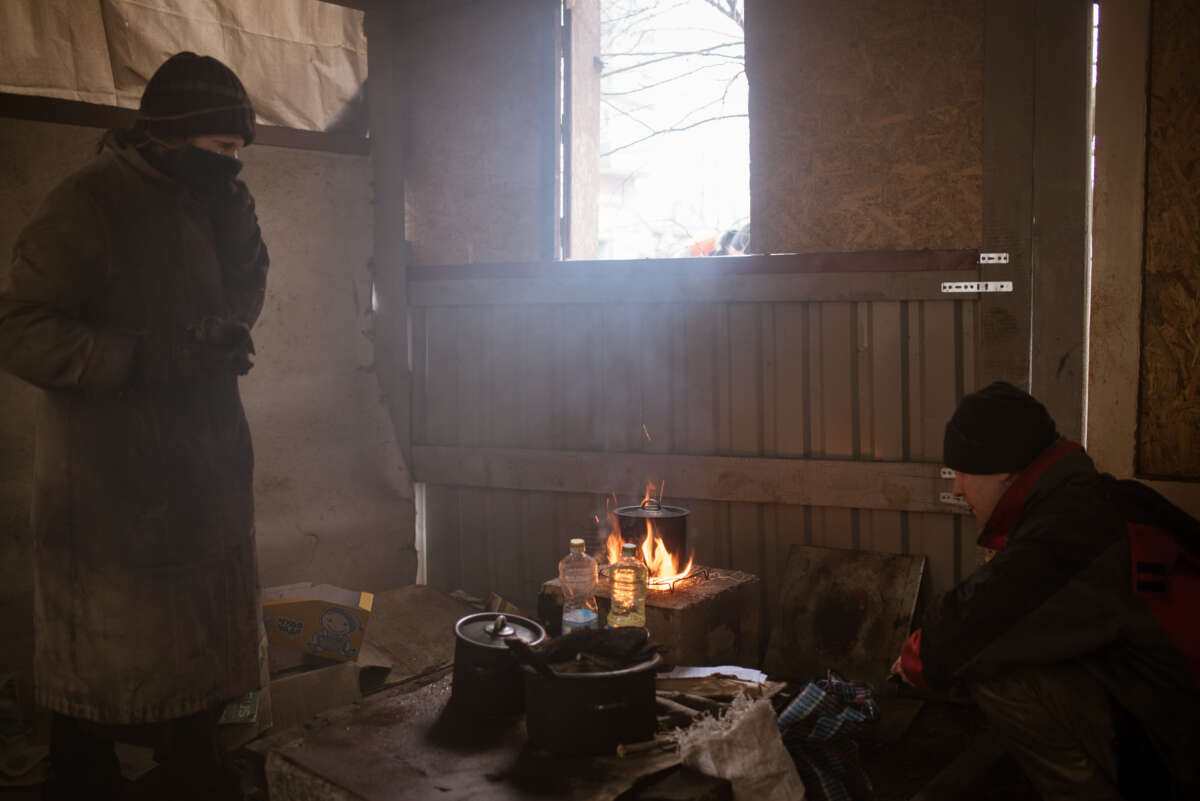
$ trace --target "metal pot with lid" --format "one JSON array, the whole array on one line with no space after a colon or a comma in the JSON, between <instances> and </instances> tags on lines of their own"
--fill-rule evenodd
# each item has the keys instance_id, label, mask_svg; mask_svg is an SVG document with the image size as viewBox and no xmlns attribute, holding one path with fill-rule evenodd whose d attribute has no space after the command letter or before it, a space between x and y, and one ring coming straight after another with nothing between
<instances>
[{"instance_id":1,"label":"metal pot with lid","mask_svg":"<svg viewBox=\"0 0 1200 801\"><path fill-rule=\"evenodd\" d=\"M538 645L547 637L541 624L522 616L493 612L484 612L466 616L457 621L455 628L456 639L451 702L459 706L469 706L481 714L502 715L522 712L524 708L522 676L515 658L505 641L515 637L531 647Z\"/></svg>"},{"instance_id":2,"label":"metal pot with lid","mask_svg":"<svg viewBox=\"0 0 1200 801\"><path fill-rule=\"evenodd\" d=\"M664 506L656 498L647 498L638 506L619 507L615 511L619 525L622 541L635 543L640 547L647 535L647 526L652 527L657 537L662 540L662 545L671 553L682 557L687 551L687 538L686 519L690 511L682 507Z\"/></svg>"}]
</instances>

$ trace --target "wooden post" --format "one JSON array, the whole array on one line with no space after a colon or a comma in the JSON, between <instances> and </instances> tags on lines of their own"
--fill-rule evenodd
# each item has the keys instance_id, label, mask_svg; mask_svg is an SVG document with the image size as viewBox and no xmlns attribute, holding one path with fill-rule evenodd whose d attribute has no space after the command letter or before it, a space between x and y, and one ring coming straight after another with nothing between
<instances>
[{"instance_id":1,"label":"wooden post","mask_svg":"<svg viewBox=\"0 0 1200 801\"><path fill-rule=\"evenodd\" d=\"M1086 296L1089 270L1087 262L1088 134L1089 60L1092 7L1090 0L1038 4L1035 51L1034 168L1031 307L1032 345L1031 392L1046 405L1063 436L1075 440L1083 439Z\"/></svg>"}]
</instances>

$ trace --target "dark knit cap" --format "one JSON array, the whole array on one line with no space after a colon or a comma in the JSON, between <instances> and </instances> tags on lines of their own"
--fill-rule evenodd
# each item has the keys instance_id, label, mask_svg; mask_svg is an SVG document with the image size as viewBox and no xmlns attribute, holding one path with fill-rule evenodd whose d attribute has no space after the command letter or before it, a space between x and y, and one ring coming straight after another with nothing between
<instances>
[{"instance_id":1,"label":"dark knit cap","mask_svg":"<svg viewBox=\"0 0 1200 801\"><path fill-rule=\"evenodd\" d=\"M160 66L148 82L141 99L137 127L156 137L189 136L208 134L240 134L248 146L255 135L255 114L247 93L235 73L218 59L189 52L181 52L172 56Z\"/></svg>"},{"instance_id":2,"label":"dark knit cap","mask_svg":"<svg viewBox=\"0 0 1200 801\"><path fill-rule=\"evenodd\" d=\"M964 397L946 426L944 440L944 464L959 472L982 475L1021 471L1058 438L1055 424L1044 406L1030 395L1007 382L997 382Z\"/></svg>"}]
</instances>

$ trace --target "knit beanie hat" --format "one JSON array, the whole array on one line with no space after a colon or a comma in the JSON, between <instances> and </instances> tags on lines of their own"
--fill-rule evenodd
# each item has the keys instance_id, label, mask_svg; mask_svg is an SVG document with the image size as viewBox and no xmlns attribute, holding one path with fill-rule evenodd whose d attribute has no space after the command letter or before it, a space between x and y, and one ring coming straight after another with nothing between
<instances>
[{"instance_id":1,"label":"knit beanie hat","mask_svg":"<svg viewBox=\"0 0 1200 801\"><path fill-rule=\"evenodd\" d=\"M1056 441L1058 437L1055 424L1044 406L1025 392L1006 382L997 382L964 397L946 426L944 438L944 464L959 472L982 475L1021 471L1034 461L1037 456Z\"/></svg>"},{"instance_id":2,"label":"knit beanie hat","mask_svg":"<svg viewBox=\"0 0 1200 801\"><path fill-rule=\"evenodd\" d=\"M135 127L155 137L190 136L209 134L239 134L249 146L255 133L255 113L243 85L231 69L215 58L181 51L166 60L152 76L141 97L139 117Z\"/></svg>"}]
</instances>

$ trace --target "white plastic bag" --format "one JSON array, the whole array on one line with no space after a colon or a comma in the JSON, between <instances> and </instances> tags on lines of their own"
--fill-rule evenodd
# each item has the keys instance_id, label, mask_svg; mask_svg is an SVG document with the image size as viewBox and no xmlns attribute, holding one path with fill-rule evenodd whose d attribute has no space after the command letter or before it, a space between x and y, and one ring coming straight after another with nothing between
<instances>
[{"instance_id":1,"label":"white plastic bag","mask_svg":"<svg viewBox=\"0 0 1200 801\"><path fill-rule=\"evenodd\" d=\"M686 730L679 730L677 735L682 763L704 774L730 780L735 801L804 801L805 788L792 760L781 739L774 710L767 699L752 701L742 694L736 698L729 711L719 718L704 716Z\"/></svg>"}]
</instances>

